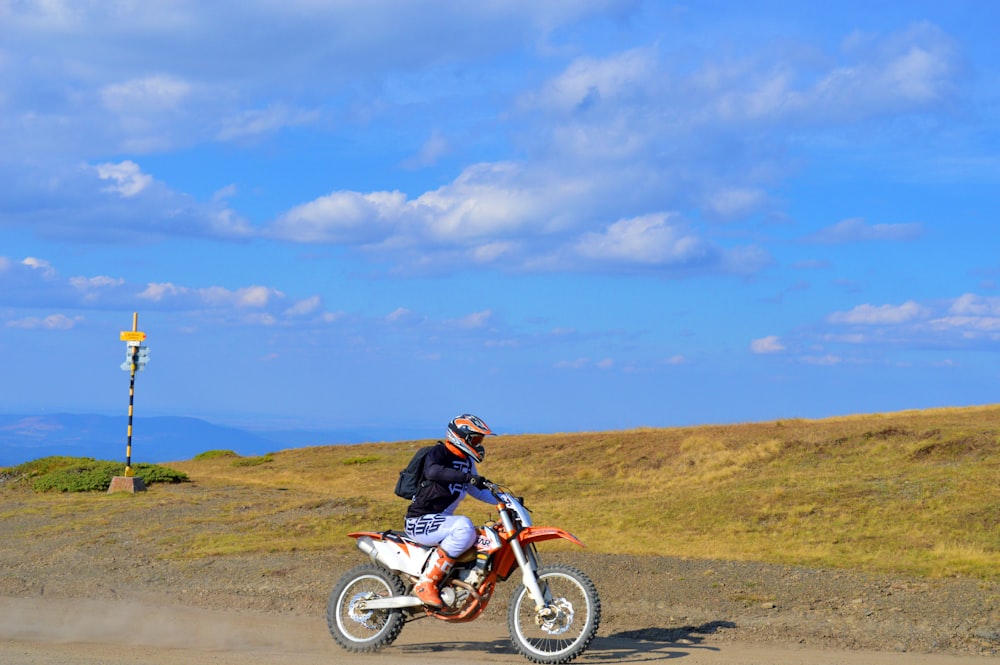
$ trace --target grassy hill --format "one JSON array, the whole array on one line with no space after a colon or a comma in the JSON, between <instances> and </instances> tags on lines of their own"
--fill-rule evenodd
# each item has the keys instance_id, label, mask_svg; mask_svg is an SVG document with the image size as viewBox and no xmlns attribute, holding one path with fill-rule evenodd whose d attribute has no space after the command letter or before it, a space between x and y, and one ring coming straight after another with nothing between
<instances>
[{"instance_id":1,"label":"grassy hill","mask_svg":"<svg viewBox=\"0 0 1000 665\"><path fill-rule=\"evenodd\" d=\"M525 496L537 523L564 527L584 539L591 551L760 561L935 576L966 576L996 580L1000 571L1000 406L992 406L731 425L566 434L502 436L490 441L482 472ZM192 558L257 552L353 548L345 534L354 530L401 528L406 503L391 493L398 472L423 441L293 449L253 458L218 452L167 465L188 475L192 483L154 487L141 495L37 494L11 481L0 485L0 522L18 511L36 510L73 519L54 520L47 530L97 528L124 521L134 524L135 537L155 539L163 557ZM470 499L463 506L475 522L486 521L491 508ZM211 510L202 510L207 492L212 493Z\"/></svg>"}]
</instances>

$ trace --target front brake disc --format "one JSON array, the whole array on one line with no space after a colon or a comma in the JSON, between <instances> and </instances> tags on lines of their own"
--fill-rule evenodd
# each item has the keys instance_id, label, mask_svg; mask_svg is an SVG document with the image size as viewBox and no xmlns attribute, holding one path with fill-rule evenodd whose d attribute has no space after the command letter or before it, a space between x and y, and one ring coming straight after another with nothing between
<instances>
[{"instance_id":1,"label":"front brake disc","mask_svg":"<svg viewBox=\"0 0 1000 665\"><path fill-rule=\"evenodd\" d=\"M569 630L573 623L574 615L572 604L566 598L561 598L555 600L536 615L536 623L540 629L551 635L559 635L564 633Z\"/></svg>"}]
</instances>

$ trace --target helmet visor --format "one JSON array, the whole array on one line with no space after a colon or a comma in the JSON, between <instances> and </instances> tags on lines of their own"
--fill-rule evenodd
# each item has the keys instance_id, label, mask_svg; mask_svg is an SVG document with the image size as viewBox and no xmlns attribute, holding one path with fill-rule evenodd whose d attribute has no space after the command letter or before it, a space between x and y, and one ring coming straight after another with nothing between
<instances>
[{"instance_id":1,"label":"helmet visor","mask_svg":"<svg viewBox=\"0 0 1000 665\"><path fill-rule=\"evenodd\" d=\"M467 443L477 454L479 461L481 461L485 456L485 449L483 445L484 435L477 433L472 433L466 439Z\"/></svg>"}]
</instances>

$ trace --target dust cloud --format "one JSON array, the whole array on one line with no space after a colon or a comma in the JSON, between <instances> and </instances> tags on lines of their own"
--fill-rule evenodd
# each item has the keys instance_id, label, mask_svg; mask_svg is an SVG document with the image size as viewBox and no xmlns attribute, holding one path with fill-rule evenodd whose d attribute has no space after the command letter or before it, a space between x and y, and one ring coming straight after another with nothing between
<instances>
[{"instance_id":1,"label":"dust cloud","mask_svg":"<svg viewBox=\"0 0 1000 665\"><path fill-rule=\"evenodd\" d=\"M327 633L323 617L304 617L266 615L247 612L223 612L125 601L34 598L0 598L0 639L34 642L75 643L107 643L164 648L240 651L295 649L299 651L328 650L333 642Z\"/></svg>"}]
</instances>

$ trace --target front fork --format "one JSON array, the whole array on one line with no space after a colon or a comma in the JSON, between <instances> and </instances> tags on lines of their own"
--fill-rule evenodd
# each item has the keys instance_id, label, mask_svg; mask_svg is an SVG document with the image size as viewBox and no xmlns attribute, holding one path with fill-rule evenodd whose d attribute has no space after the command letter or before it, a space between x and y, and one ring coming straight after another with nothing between
<instances>
[{"instance_id":1,"label":"front fork","mask_svg":"<svg viewBox=\"0 0 1000 665\"><path fill-rule=\"evenodd\" d=\"M512 538L509 543L522 573L522 581L529 595L534 602L536 612L541 613L548 604L540 585L536 574L538 567L537 559L532 544L526 549L516 538ZM515 528L513 522L505 510L500 512L501 520L508 533L514 533Z\"/></svg>"}]
</instances>

